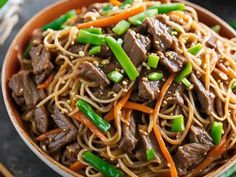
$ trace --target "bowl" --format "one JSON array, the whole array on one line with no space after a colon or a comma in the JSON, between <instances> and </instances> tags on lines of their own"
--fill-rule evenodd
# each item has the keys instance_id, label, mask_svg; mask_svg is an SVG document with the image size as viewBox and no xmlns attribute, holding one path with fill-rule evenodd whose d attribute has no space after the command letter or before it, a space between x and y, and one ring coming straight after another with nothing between
<instances>
[{"instance_id":1,"label":"bowl","mask_svg":"<svg viewBox=\"0 0 236 177\"><path fill-rule=\"evenodd\" d=\"M63 165L56 161L44 152L33 140L29 135L18 111L11 97L11 93L8 87L8 82L12 75L19 70L19 63L17 57L18 54L21 54L31 37L32 31L51 21L59 16L64 13L71 9L75 9L80 8L83 6L87 6L92 3L97 2L105 2L105 0L63 0L51 5L44 9L34 16L31 20L27 22L17 35L10 46L6 55L2 69L2 88L3 96L7 111L12 122L18 133L23 140L34 153L44 162L56 172L63 176L75 176L79 177L81 176ZM210 26L218 24L221 26L221 30L220 34L227 38L231 38L236 37L236 32L226 23L221 19L209 11L199 6L189 2L184 2L188 5L196 9L200 21ZM216 176L220 174L224 171L230 168L236 161L236 155L225 164L216 170L207 175L208 177ZM176 0L178 2L182 0Z\"/></svg>"}]
</instances>

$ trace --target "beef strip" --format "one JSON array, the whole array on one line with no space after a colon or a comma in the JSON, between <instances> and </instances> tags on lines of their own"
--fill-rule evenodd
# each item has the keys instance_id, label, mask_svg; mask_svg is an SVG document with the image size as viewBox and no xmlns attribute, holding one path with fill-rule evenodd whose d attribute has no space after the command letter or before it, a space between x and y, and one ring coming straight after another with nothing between
<instances>
[{"instance_id":1,"label":"beef strip","mask_svg":"<svg viewBox=\"0 0 236 177\"><path fill-rule=\"evenodd\" d=\"M47 76L49 76L54 67L51 61L50 60L51 56L50 52L49 52L44 48L42 44L41 44L37 46L33 46L30 51L30 55L32 60L33 71L36 76L35 79L36 83L39 84L45 80Z\"/></svg>"},{"instance_id":2,"label":"beef strip","mask_svg":"<svg viewBox=\"0 0 236 177\"><path fill-rule=\"evenodd\" d=\"M160 161L161 163L161 159L163 159L163 157L160 151L159 145L157 143L154 135L153 132L150 134L147 133L147 125L139 125L138 128L139 136L141 144L139 144L139 148L137 150L135 155L139 160L143 161L147 161L146 152L148 150L153 149L155 153L155 156L159 163Z\"/></svg>"},{"instance_id":3,"label":"beef strip","mask_svg":"<svg viewBox=\"0 0 236 177\"><path fill-rule=\"evenodd\" d=\"M115 58L111 58L109 61L109 63L103 66L102 71L103 69L104 73L108 74L109 73L112 71L116 70L117 69L121 69L121 66Z\"/></svg>"},{"instance_id":4,"label":"beef strip","mask_svg":"<svg viewBox=\"0 0 236 177\"><path fill-rule=\"evenodd\" d=\"M134 115L131 113L130 121L130 125L125 125L127 124L122 123L122 138L120 142L119 147L120 148L127 152L131 153L134 149L137 144L138 141L137 140L135 136L136 136L136 124L134 119Z\"/></svg>"},{"instance_id":5,"label":"beef strip","mask_svg":"<svg viewBox=\"0 0 236 177\"><path fill-rule=\"evenodd\" d=\"M93 81L95 82L101 86L105 86L109 85L110 82L103 71L102 70L91 63L87 61L85 61L79 65L80 69L80 70L79 74L86 79L91 80L89 81Z\"/></svg>"},{"instance_id":6,"label":"beef strip","mask_svg":"<svg viewBox=\"0 0 236 177\"><path fill-rule=\"evenodd\" d=\"M40 29L35 29L33 32L32 41L34 45L38 45L43 43L43 31Z\"/></svg>"},{"instance_id":7,"label":"beef strip","mask_svg":"<svg viewBox=\"0 0 236 177\"><path fill-rule=\"evenodd\" d=\"M77 161L77 156L80 150L80 147L78 143L76 143L66 146L65 155L68 160L70 163L75 163L73 162Z\"/></svg>"},{"instance_id":8,"label":"beef strip","mask_svg":"<svg viewBox=\"0 0 236 177\"><path fill-rule=\"evenodd\" d=\"M25 105L24 110L29 109L35 107L36 104L44 98L45 98L45 94L43 90L38 90L33 80L33 77L30 71L22 70L17 73L13 75L9 82L9 86L12 91L12 95L16 103L21 106Z\"/></svg>"},{"instance_id":9,"label":"beef strip","mask_svg":"<svg viewBox=\"0 0 236 177\"><path fill-rule=\"evenodd\" d=\"M214 104L214 100L215 96L212 92L206 90L204 86L200 80L198 79L196 75L192 73L190 76L190 80L194 86L194 89L197 93L197 98L200 103L203 110L206 114L210 115L213 109Z\"/></svg>"},{"instance_id":10,"label":"beef strip","mask_svg":"<svg viewBox=\"0 0 236 177\"><path fill-rule=\"evenodd\" d=\"M163 107L164 106L168 106L170 104L175 104L182 105L184 104L184 100L182 96L185 88L183 84L181 83L177 83L173 82L166 93L164 97Z\"/></svg>"},{"instance_id":11,"label":"beef strip","mask_svg":"<svg viewBox=\"0 0 236 177\"><path fill-rule=\"evenodd\" d=\"M146 18L144 22L144 26L148 29L148 33L152 36L152 42L155 49L159 51L163 52L170 48L175 41L176 41L175 37L170 34L169 32L171 29L165 24L167 19L162 15L158 15L158 16L150 18Z\"/></svg>"},{"instance_id":12,"label":"beef strip","mask_svg":"<svg viewBox=\"0 0 236 177\"><path fill-rule=\"evenodd\" d=\"M187 61L186 59L175 52L173 51L167 51L169 52L161 53L163 52L158 52L158 54L160 57L160 63L165 67L172 73L175 73L181 71L184 66L185 65Z\"/></svg>"},{"instance_id":13,"label":"beef strip","mask_svg":"<svg viewBox=\"0 0 236 177\"><path fill-rule=\"evenodd\" d=\"M142 73L139 79L138 90L138 95L141 99L150 100L155 100L157 99L160 92L160 90L164 82L163 81L164 79L157 81L152 81L148 80L147 76L151 73L157 71L155 70L151 70L143 69Z\"/></svg>"},{"instance_id":14,"label":"beef strip","mask_svg":"<svg viewBox=\"0 0 236 177\"><path fill-rule=\"evenodd\" d=\"M56 106L54 109L54 113L52 117L55 123L62 131L54 136L54 137L50 139L48 146L49 149L51 153L59 151L61 148L75 139L77 134L77 130L73 123L70 120L70 119L60 112L60 111Z\"/></svg>"},{"instance_id":15,"label":"beef strip","mask_svg":"<svg viewBox=\"0 0 236 177\"><path fill-rule=\"evenodd\" d=\"M68 49L68 51L74 53L79 54L80 51L84 51L85 45L75 44L73 45L71 45Z\"/></svg>"},{"instance_id":16,"label":"beef strip","mask_svg":"<svg viewBox=\"0 0 236 177\"><path fill-rule=\"evenodd\" d=\"M206 45L211 48L215 49L217 47L216 42L217 42L217 38L212 34L210 34L210 36L209 40L206 41Z\"/></svg>"},{"instance_id":17,"label":"beef strip","mask_svg":"<svg viewBox=\"0 0 236 177\"><path fill-rule=\"evenodd\" d=\"M208 152L214 145L213 145L211 137L209 135L205 130L198 127L193 126L191 127L190 136L190 143L178 147L177 153L175 154L174 158L177 169L180 176L186 175L186 173L198 165L206 156Z\"/></svg>"},{"instance_id":18,"label":"beef strip","mask_svg":"<svg viewBox=\"0 0 236 177\"><path fill-rule=\"evenodd\" d=\"M109 57L113 54L111 50L107 45L103 45L102 47L101 45L101 51L97 54L95 55L99 57L100 57L104 59L104 58L108 58Z\"/></svg>"},{"instance_id":19,"label":"beef strip","mask_svg":"<svg viewBox=\"0 0 236 177\"><path fill-rule=\"evenodd\" d=\"M149 51L151 46L151 42L149 38L142 35L130 29L125 35L124 39L124 43L123 48L132 61L132 62L136 67L138 66L147 60L147 51Z\"/></svg>"},{"instance_id":20,"label":"beef strip","mask_svg":"<svg viewBox=\"0 0 236 177\"><path fill-rule=\"evenodd\" d=\"M34 112L34 119L36 123L37 130L42 133L45 133L48 129L49 122L48 118L48 114L47 111L44 106L40 106L42 107L37 107Z\"/></svg>"}]
</instances>

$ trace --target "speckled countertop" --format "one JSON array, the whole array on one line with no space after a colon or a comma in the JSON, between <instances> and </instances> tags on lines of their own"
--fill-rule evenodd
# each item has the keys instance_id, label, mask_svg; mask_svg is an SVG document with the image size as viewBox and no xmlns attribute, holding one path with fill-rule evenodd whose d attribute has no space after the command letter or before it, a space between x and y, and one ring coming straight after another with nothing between
<instances>
[{"instance_id":1,"label":"speckled countertop","mask_svg":"<svg viewBox=\"0 0 236 177\"><path fill-rule=\"evenodd\" d=\"M42 162L26 145L21 139L16 132L9 118L4 105L2 95L2 91L0 94L0 162L4 163L11 172L17 177L55 177L59 176ZM23 7L23 9L20 14L20 20L19 22L12 32L10 36L4 45L5 46L0 46L0 63L2 67L2 65L6 52L11 42L16 34L22 26L26 22L36 13L41 9L54 2L57 0L25 0ZM234 19L236 20L236 0L190 0L210 10L222 18L227 21Z\"/></svg>"}]
</instances>

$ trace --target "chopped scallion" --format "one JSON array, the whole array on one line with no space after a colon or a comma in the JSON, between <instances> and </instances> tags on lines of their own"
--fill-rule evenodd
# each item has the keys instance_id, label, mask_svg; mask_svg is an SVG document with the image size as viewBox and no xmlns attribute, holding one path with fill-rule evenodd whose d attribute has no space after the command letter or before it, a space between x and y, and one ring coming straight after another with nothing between
<instances>
[{"instance_id":1,"label":"chopped scallion","mask_svg":"<svg viewBox=\"0 0 236 177\"><path fill-rule=\"evenodd\" d=\"M104 45L105 43L105 39L104 37L106 36L99 34L95 34L82 30L80 30L77 36L77 42L80 43L88 44L97 45Z\"/></svg>"},{"instance_id":2,"label":"chopped scallion","mask_svg":"<svg viewBox=\"0 0 236 177\"><path fill-rule=\"evenodd\" d=\"M163 74L158 72L153 72L148 75L148 79L152 81L157 81L162 79L163 78Z\"/></svg>"},{"instance_id":3,"label":"chopped scallion","mask_svg":"<svg viewBox=\"0 0 236 177\"><path fill-rule=\"evenodd\" d=\"M221 122L213 122L212 128L211 131L211 136L213 140L214 144L218 145L219 144L220 144L223 132L223 123Z\"/></svg>"},{"instance_id":4,"label":"chopped scallion","mask_svg":"<svg viewBox=\"0 0 236 177\"><path fill-rule=\"evenodd\" d=\"M158 11L155 9L150 9L141 13L131 17L128 19L131 24L136 25L142 25L142 24L145 19L145 18L150 17L152 17L158 14Z\"/></svg>"},{"instance_id":5,"label":"chopped scallion","mask_svg":"<svg viewBox=\"0 0 236 177\"><path fill-rule=\"evenodd\" d=\"M119 83L123 78L124 77L120 72L116 71L113 71L111 72L107 75L109 79L116 83Z\"/></svg>"},{"instance_id":6,"label":"chopped scallion","mask_svg":"<svg viewBox=\"0 0 236 177\"><path fill-rule=\"evenodd\" d=\"M188 50L189 53L195 56L198 55L201 50L202 50L203 46L199 43L190 48Z\"/></svg>"},{"instance_id":7,"label":"chopped scallion","mask_svg":"<svg viewBox=\"0 0 236 177\"><path fill-rule=\"evenodd\" d=\"M184 131L185 127L184 122L184 116L183 115L179 115L178 117L177 115L175 119L173 119L172 130L172 131L177 132L179 132Z\"/></svg>"},{"instance_id":8,"label":"chopped scallion","mask_svg":"<svg viewBox=\"0 0 236 177\"><path fill-rule=\"evenodd\" d=\"M192 70L192 64L189 62L187 62L187 63L182 71L176 76L175 80L178 84L179 83L186 77L190 74L191 74Z\"/></svg>"},{"instance_id":9,"label":"chopped scallion","mask_svg":"<svg viewBox=\"0 0 236 177\"><path fill-rule=\"evenodd\" d=\"M98 53L100 53L101 49L101 46L96 46L92 47L89 51L89 55L94 55Z\"/></svg>"},{"instance_id":10,"label":"chopped scallion","mask_svg":"<svg viewBox=\"0 0 236 177\"><path fill-rule=\"evenodd\" d=\"M221 26L219 25L214 25L216 26L212 26L211 29L217 33L219 33L221 28Z\"/></svg>"},{"instance_id":11,"label":"chopped scallion","mask_svg":"<svg viewBox=\"0 0 236 177\"><path fill-rule=\"evenodd\" d=\"M189 90L191 88L192 84L187 78L184 78L182 81L182 82Z\"/></svg>"},{"instance_id":12,"label":"chopped scallion","mask_svg":"<svg viewBox=\"0 0 236 177\"><path fill-rule=\"evenodd\" d=\"M154 149L149 149L147 150L146 151L146 157L148 161L153 160L154 159L156 154L155 153Z\"/></svg>"},{"instance_id":13,"label":"chopped scallion","mask_svg":"<svg viewBox=\"0 0 236 177\"><path fill-rule=\"evenodd\" d=\"M236 87L236 79L235 79L232 84L231 87L232 92Z\"/></svg>"},{"instance_id":14,"label":"chopped scallion","mask_svg":"<svg viewBox=\"0 0 236 177\"><path fill-rule=\"evenodd\" d=\"M173 11L179 10L181 11L185 10L185 4L183 3L171 3L169 4L159 4L151 6L150 9L157 9L159 14L167 13Z\"/></svg>"},{"instance_id":15,"label":"chopped scallion","mask_svg":"<svg viewBox=\"0 0 236 177\"><path fill-rule=\"evenodd\" d=\"M112 30L114 32L118 35L123 35L125 32L126 34L126 32L129 28L130 27L130 23L125 20L121 20Z\"/></svg>"},{"instance_id":16,"label":"chopped scallion","mask_svg":"<svg viewBox=\"0 0 236 177\"><path fill-rule=\"evenodd\" d=\"M155 54L150 54L148 58L147 65L150 67L156 69L154 68L158 68L157 67L160 57Z\"/></svg>"}]
</instances>

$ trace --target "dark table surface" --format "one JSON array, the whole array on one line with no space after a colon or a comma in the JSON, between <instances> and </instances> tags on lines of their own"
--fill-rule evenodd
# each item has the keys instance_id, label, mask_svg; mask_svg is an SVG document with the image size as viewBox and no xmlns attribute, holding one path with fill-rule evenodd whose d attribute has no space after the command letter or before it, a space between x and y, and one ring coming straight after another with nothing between
<instances>
[{"instance_id":1,"label":"dark table surface","mask_svg":"<svg viewBox=\"0 0 236 177\"><path fill-rule=\"evenodd\" d=\"M59 176L42 162L26 145L21 139L16 132L9 118L5 108L1 91L0 96L0 161L17 177L55 177ZM25 0L22 11L20 14L20 20L19 22L12 32L10 36L4 45L0 47L0 63L2 67L2 65L6 52L12 40L19 30L29 19L31 17L41 9L52 3L57 1L55 0ZM228 21L235 19L236 21L236 13L235 9L236 5L236 0L190 0L210 10L225 20Z\"/></svg>"}]
</instances>

